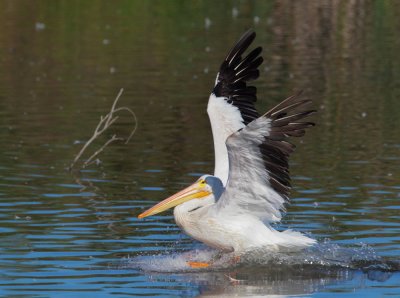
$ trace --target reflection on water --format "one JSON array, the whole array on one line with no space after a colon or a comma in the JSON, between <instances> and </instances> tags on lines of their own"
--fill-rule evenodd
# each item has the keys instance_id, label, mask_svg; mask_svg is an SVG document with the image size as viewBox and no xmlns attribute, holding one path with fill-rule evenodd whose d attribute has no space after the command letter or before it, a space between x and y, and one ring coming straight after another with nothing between
<instances>
[{"instance_id":1,"label":"reflection on water","mask_svg":"<svg viewBox=\"0 0 400 298\"><path fill-rule=\"evenodd\" d=\"M270 297L273 295L279 297L286 297L289 295L302 295L316 292L321 289L351 280L359 279L360 275L354 272L347 270L338 270L315 272L303 272L295 274L294 272L284 273L274 273L267 270L264 274L247 270L238 274L235 272L228 274L219 272L205 273L188 273L183 275L165 276L160 275L153 279L159 282L165 282L178 281L201 285L196 289L197 293L193 291L193 295L199 297L230 297L235 296L240 297L245 296Z\"/></svg>"},{"instance_id":2,"label":"reflection on water","mask_svg":"<svg viewBox=\"0 0 400 298\"><path fill-rule=\"evenodd\" d=\"M400 102L399 17L400 4L395 1L279 1L225 2L205 1L189 2L169 1L87 2L79 3L56 1L27 2L1 1L0 6L2 24L0 31L0 209L0 254L0 296L77 296L88 295L121 297L131 295L169 296L318 295L400 295L400 275L394 271L400 250L400 170ZM296 90L302 89L315 100L319 112L315 119L318 125L299 145L291 161L294 187L291 206L279 229L291 228L308 233L321 243L316 251L309 252L311 259L329 256L335 246L342 253L328 258L342 263L320 267L309 264L302 267L279 258L272 263L264 256L247 263L211 272L161 274L135 268L131 264L136 257L184 254L198 245L179 231L170 213L143 220L136 219L137 214L192 181L193 177L213 171L213 155L211 133L205 110L208 94L220 61L233 41L248 27L253 27L258 34L257 43L263 46L265 60L261 77L256 84L259 89L259 110L264 111ZM101 115L106 113L120 88L126 89L119 103L130 107L138 117L138 129L129 145L114 143L101 156L101 164L83 171L79 177L73 177L66 170L83 142L89 138ZM130 118L123 118L115 129L123 134L130 134ZM358 264L350 259L359 254ZM103 138L94 147L103 145Z\"/></svg>"}]
</instances>

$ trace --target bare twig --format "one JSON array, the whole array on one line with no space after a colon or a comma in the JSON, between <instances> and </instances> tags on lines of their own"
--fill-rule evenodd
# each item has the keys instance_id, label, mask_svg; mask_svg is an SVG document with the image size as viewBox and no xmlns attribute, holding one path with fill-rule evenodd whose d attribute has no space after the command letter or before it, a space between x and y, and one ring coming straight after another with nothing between
<instances>
[{"instance_id":1,"label":"bare twig","mask_svg":"<svg viewBox=\"0 0 400 298\"><path fill-rule=\"evenodd\" d=\"M93 163L93 159L100 153L104 150L104 148L110 144L111 143L115 141L119 140L123 141L125 139L117 137L115 134L114 134L111 139L110 139L100 148L86 160L83 164L83 168L85 168L89 165Z\"/></svg>"},{"instance_id":2,"label":"bare twig","mask_svg":"<svg viewBox=\"0 0 400 298\"><path fill-rule=\"evenodd\" d=\"M126 140L125 144L127 144L130 140L133 135L136 131L137 127L137 118L134 112L130 109L126 107L119 107L121 108L117 108L114 112L118 112L123 110L127 111L131 114L134 119L135 126L132 131L131 133Z\"/></svg>"},{"instance_id":3,"label":"bare twig","mask_svg":"<svg viewBox=\"0 0 400 298\"><path fill-rule=\"evenodd\" d=\"M122 87L112 105L110 112L105 116L100 116L100 120L93 134L90 139L86 142L74 159L70 166L71 171L75 165L81 157L91 143L96 139L103 133L113 124L119 119L119 116L114 116L117 112L125 111L129 112L133 118L135 126L130 134L126 139L125 144L128 143L131 138L135 132L137 128L137 118L134 112L130 109L126 107L122 107L116 108L117 103L123 92ZM115 141L124 141L125 139L121 137L118 137L114 134L108 141L85 161L82 166L84 168L88 166L93 163L94 158L99 154L111 143Z\"/></svg>"}]
</instances>

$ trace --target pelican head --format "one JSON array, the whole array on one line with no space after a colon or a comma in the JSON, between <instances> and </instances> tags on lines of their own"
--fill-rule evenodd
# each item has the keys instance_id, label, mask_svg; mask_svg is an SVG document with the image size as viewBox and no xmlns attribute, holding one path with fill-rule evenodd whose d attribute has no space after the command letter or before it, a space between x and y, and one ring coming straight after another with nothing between
<instances>
[{"instance_id":1,"label":"pelican head","mask_svg":"<svg viewBox=\"0 0 400 298\"><path fill-rule=\"evenodd\" d=\"M196 209L200 207L214 203L221 195L223 191L223 185L220 179L214 176L208 175L203 175L193 184L177 193L160 202L144 212L139 215L138 218L142 218L160 213L178 205L183 207L185 206L187 210Z\"/></svg>"}]
</instances>

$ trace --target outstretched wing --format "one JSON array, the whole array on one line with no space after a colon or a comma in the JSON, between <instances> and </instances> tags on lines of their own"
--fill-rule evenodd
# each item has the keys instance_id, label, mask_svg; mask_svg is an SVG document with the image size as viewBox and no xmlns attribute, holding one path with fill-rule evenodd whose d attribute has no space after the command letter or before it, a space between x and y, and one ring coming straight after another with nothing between
<instances>
[{"instance_id":1,"label":"outstretched wing","mask_svg":"<svg viewBox=\"0 0 400 298\"><path fill-rule=\"evenodd\" d=\"M243 58L241 57L253 41L256 35L254 31L250 30L244 33L244 34L230 51L221 65L216 79L214 88L210 96L207 110L210 120L213 134L216 159L215 171L215 175L220 178L225 185L228 172L228 158L225 143L226 139L233 133L259 117L254 105L256 101L256 87L247 85L247 82L257 79L259 75L258 67L263 62L263 58L259 56L262 50L261 46L256 48Z\"/></svg>"},{"instance_id":2,"label":"outstretched wing","mask_svg":"<svg viewBox=\"0 0 400 298\"><path fill-rule=\"evenodd\" d=\"M260 56L262 48L258 47L253 50L244 58L242 58L242 54L246 51L255 38L256 34L253 30L248 30L240 39L231 50L221 65L215 84L212 94L218 98L222 98L227 104L231 104L238 109L242 118L242 122L246 125L255 119L259 117L259 115L255 108L254 104L257 100L256 95L257 89L253 86L247 86L247 82L257 79L259 76L258 66L263 62L263 58Z\"/></svg>"},{"instance_id":3,"label":"outstretched wing","mask_svg":"<svg viewBox=\"0 0 400 298\"><path fill-rule=\"evenodd\" d=\"M227 212L233 214L250 213L264 220L272 222L281 220L281 213L284 209L284 203L288 201L288 196L290 189L290 180L288 166L289 155L294 151L295 146L286 140L290 137L299 137L305 135L305 129L315 124L311 122L300 121L304 118L315 112L315 110L304 109L306 105L312 101L301 98L300 93L286 99L262 116L248 124L247 126L231 135L226 142L229 158L229 178L224 192L216 204L216 211L221 212Z\"/></svg>"}]
</instances>

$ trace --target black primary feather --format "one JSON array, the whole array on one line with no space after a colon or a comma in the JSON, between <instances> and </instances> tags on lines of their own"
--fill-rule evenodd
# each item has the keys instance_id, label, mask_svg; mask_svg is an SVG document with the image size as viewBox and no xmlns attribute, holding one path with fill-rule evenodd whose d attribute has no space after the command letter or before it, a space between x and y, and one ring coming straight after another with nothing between
<instances>
[{"instance_id":1,"label":"black primary feather","mask_svg":"<svg viewBox=\"0 0 400 298\"><path fill-rule=\"evenodd\" d=\"M212 93L219 97L224 97L227 102L235 106L239 109L245 125L258 118L259 114L255 108L254 104L257 99L256 95L257 89L253 86L247 86L247 82L257 79L259 76L259 72L258 67L262 64L263 59L260 55L262 48L258 47L253 50L246 56L242 59L242 54L246 51L253 41L256 35L253 30L249 30L245 32L226 57L220 68L217 78L217 82Z\"/></svg>"},{"instance_id":2,"label":"black primary feather","mask_svg":"<svg viewBox=\"0 0 400 298\"><path fill-rule=\"evenodd\" d=\"M290 180L288 159L290 154L294 151L295 146L286 140L290 137L302 137L305 133L305 129L315 125L313 122L306 122L298 121L316 112L315 110L307 109L305 106L312 102L310 100L301 98L302 91L286 99L274 107L263 116L271 119L271 127L269 136L266 137L264 142L260 145L260 149L264 162L265 167L269 174L269 182L272 188L280 194L287 200L291 186Z\"/></svg>"}]
</instances>

